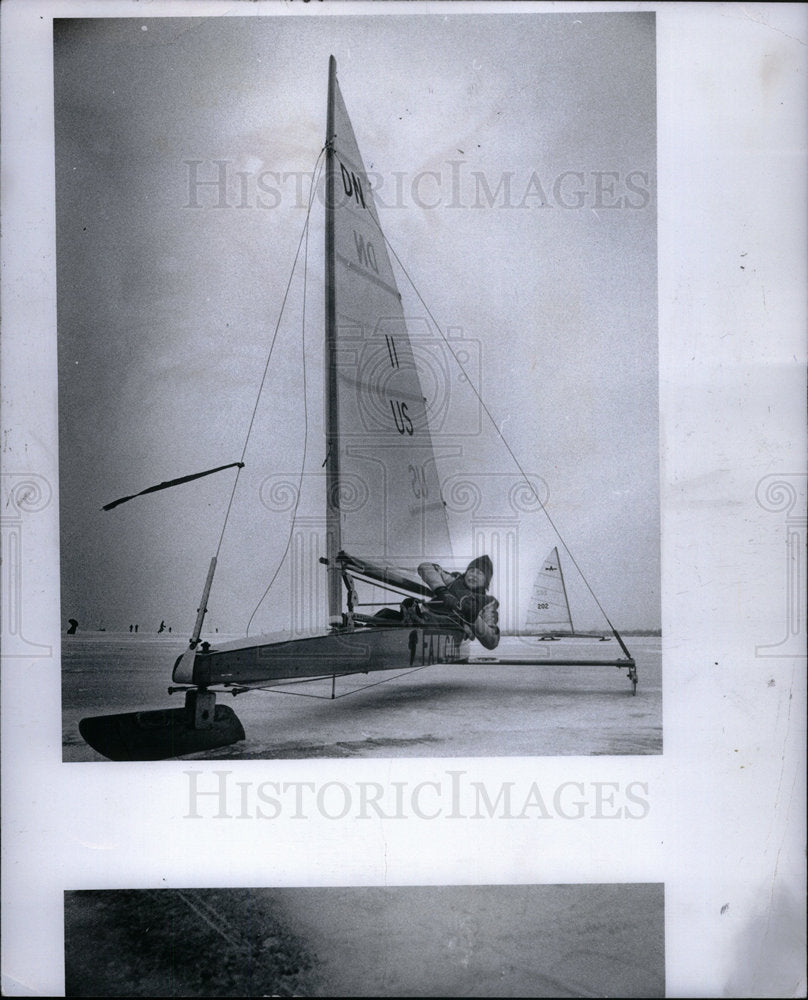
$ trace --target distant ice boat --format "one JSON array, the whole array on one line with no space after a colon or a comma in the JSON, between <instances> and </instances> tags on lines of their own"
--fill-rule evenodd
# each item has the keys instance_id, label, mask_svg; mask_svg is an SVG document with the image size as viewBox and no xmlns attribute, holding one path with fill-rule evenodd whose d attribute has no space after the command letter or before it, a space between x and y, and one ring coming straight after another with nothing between
<instances>
[{"instance_id":1,"label":"distant ice boat","mask_svg":"<svg viewBox=\"0 0 808 1000\"><path fill-rule=\"evenodd\" d=\"M599 632L582 632L574 627L563 571L557 547L554 547L542 563L535 578L525 623L525 631L528 635L537 634L540 641L555 641L563 637L586 638L596 638L600 641L609 641L611 637Z\"/></svg>"}]
</instances>

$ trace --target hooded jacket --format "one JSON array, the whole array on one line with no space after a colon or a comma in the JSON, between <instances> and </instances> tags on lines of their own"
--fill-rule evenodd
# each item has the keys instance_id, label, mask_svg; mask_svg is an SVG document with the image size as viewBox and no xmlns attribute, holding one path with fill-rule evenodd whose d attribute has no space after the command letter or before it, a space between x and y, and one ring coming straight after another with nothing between
<instances>
[{"instance_id":1,"label":"hooded jacket","mask_svg":"<svg viewBox=\"0 0 808 1000\"><path fill-rule=\"evenodd\" d=\"M475 636L486 648L493 649L499 643L498 612L498 600L485 592L493 576L493 564L487 554L472 560L464 573L450 573L435 564L431 564L430 568L437 572L443 581L443 585L435 588L435 597L425 606L428 611L443 616L459 616L471 629ZM479 589L470 589L465 580L465 573L469 569L478 569L484 574L484 587Z\"/></svg>"}]
</instances>

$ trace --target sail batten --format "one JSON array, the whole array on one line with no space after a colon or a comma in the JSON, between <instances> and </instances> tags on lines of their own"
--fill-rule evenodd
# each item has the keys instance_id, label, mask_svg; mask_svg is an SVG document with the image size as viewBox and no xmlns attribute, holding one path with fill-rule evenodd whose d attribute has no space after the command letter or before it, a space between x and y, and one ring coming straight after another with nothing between
<instances>
[{"instance_id":1,"label":"sail batten","mask_svg":"<svg viewBox=\"0 0 808 1000\"><path fill-rule=\"evenodd\" d=\"M339 382L346 386L369 394L373 394L378 398L384 398L377 385L357 378L345 371L340 371L338 375ZM406 401L421 402L423 398L412 394L405 393L399 389L397 392L397 397Z\"/></svg>"},{"instance_id":2,"label":"sail batten","mask_svg":"<svg viewBox=\"0 0 808 1000\"><path fill-rule=\"evenodd\" d=\"M337 261L347 268L350 271L362 277L378 286L386 291L399 301L401 297L397 289L387 283L355 263L349 260L337 252L336 257Z\"/></svg>"}]
</instances>

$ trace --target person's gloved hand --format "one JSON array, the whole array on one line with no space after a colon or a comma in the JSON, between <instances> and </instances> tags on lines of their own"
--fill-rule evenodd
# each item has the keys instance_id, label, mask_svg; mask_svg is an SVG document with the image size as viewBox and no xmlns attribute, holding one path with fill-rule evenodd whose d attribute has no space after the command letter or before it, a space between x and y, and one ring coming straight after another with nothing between
<instances>
[{"instance_id":1,"label":"person's gloved hand","mask_svg":"<svg viewBox=\"0 0 808 1000\"><path fill-rule=\"evenodd\" d=\"M458 611L463 620L470 623L474 622L485 606L485 596L476 594L465 594L458 602Z\"/></svg>"},{"instance_id":2,"label":"person's gloved hand","mask_svg":"<svg viewBox=\"0 0 808 1000\"><path fill-rule=\"evenodd\" d=\"M461 601L445 587L439 587L434 591L435 595L448 610L457 612L461 612Z\"/></svg>"},{"instance_id":3,"label":"person's gloved hand","mask_svg":"<svg viewBox=\"0 0 808 1000\"><path fill-rule=\"evenodd\" d=\"M498 626L498 613L496 601L492 601L484 605L480 613L486 625L492 628Z\"/></svg>"}]
</instances>

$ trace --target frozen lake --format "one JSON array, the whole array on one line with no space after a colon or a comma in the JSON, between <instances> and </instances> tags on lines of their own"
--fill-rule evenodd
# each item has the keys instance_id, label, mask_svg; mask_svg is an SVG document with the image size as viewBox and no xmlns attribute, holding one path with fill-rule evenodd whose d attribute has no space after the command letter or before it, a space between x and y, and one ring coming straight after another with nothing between
<instances>
[{"instance_id":1,"label":"frozen lake","mask_svg":"<svg viewBox=\"0 0 808 1000\"><path fill-rule=\"evenodd\" d=\"M331 699L331 680L312 682L286 693L255 691L236 697L220 693L219 700L237 711L246 732L246 740L229 747L192 755L189 759L279 759L333 757L353 758L660 754L662 750L661 638L644 636L625 640L638 665L639 685L634 697L625 671L609 666L494 665L490 663L435 665L412 671L388 671L337 679L335 700ZM167 695L173 663L185 647L185 639L110 633L87 633L63 638L63 760L68 761L104 760L81 739L77 723L85 716L182 706L182 694ZM534 637L504 637L495 653L500 657L573 658L620 658L619 644L577 639L542 643ZM482 656L486 651L474 644L471 656Z\"/></svg>"}]
</instances>

